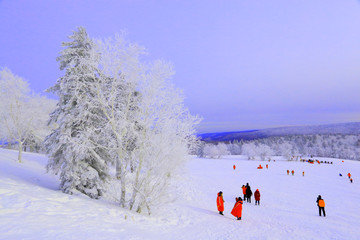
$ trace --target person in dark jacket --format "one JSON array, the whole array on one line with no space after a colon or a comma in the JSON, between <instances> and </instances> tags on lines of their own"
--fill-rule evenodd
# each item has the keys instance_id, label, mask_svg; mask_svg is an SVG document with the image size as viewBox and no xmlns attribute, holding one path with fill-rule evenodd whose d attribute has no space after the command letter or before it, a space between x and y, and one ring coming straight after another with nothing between
<instances>
[{"instance_id":1,"label":"person in dark jacket","mask_svg":"<svg viewBox=\"0 0 360 240\"><path fill-rule=\"evenodd\" d=\"M246 190L246 194L247 202L251 203L252 190L251 189L249 185L247 183Z\"/></svg>"},{"instance_id":2,"label":"person in dark jacket","mask_svg":"<svg viewBox=\"0 0 360 240\"><path fill-rule=\"evenodd\" d=\"M318 195L318 197L316 201L317 203L318 208L319 206L319 216L321 216L321 212L323 212L323 216L325 217L326 216L325 211L325 203L321 196L322 195Z\"/></svg>"},{"instance_id":3,"label":"person in dark jacket","mask_svg":"<svg viewBox=\"0 0 360 240\"><path fill-rule=\"evenodd\" d=\"M259 189L256 189L255 193L254 194L255 201L255 205L260 205L260 194Z\"/></svg>"}]
</instances>

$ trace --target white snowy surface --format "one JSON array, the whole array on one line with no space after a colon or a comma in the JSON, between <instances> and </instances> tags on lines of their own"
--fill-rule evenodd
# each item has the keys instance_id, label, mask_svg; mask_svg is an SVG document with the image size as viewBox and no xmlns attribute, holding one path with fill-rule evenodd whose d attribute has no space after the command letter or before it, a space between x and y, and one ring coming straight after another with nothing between
<instances>
[{"instance_id":1,"label":"white snowy surface","mask_svg":"<svg viewBox=\"0 0 360 240\"><path fill-rule=\"evenodd\" d=\"M333 164L314 164L283 161L279 156L275 162L247 160L244 156L233 156L220 159L199 159L195 157L187 163L181 176L176 178L174 189L179 196L175 201L156 210L153 216L140 215L120 208L115 204L100 200L95 200L79 195L67 195L58 190L59 181L55 176L44 173L47 159L44 155L25 153L23 157L23 163L16 162L17 152L0 148L0 239L142 239L351 239L360 239L360 190L359 186L360 162L346 160L317 158L320 160L333 161ZM254 192L258 188L261 193L261 206L255 206L253 197L251 204L244 202L242 221L237 221L230 213L236 196L242 196L241 186L248 182ZM219 216L216 207L216 196L218 191L224 192L225 208L225 216ZM327 217L319 217L315 200L319 194L325 199ZM355 182L350 183L346 175L350 171ZM261 163L264 167L268 163L269 169L258 170L257 166ZM285 174L287 169L295 171L295 176ZM237 170L232 170L235 163ZM305 170L305 177L300 173ZM343 177L338 176L341 172Z\"/></svg>"}]
</instances>

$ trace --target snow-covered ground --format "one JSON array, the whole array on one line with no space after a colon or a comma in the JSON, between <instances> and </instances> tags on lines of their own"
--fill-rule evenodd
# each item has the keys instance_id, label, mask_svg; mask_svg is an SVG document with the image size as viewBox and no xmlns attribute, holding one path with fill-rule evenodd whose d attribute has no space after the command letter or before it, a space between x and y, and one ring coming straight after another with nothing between
<instances>
[{"instance_id":1,"label":"snow-covered ground","mask_svg":"<svg viewBox=\"0 0 360 240\"><path fill-rule=\"evenodd\" d=\"M0 149L0 239L142 239L294 239L360 239L360 177L360 162L334 159L318 159L326 161L333 161L333 164L316 164L282 161L280 157L274 162L250 161L241 156L233 156L220 159L202 159L194 158L187 163L183 171L174 184L174 190L179 195L176 200L156 210L153 216L144 216L122 209L115 204L100 200L95 200L79 195L67 195L58 190L59 182L55 176L45 173L46 156L37 154L25 153L21 164L16 162L18 152ZM244 203L242 221L237 221L230 213L236 196L242 196L241 186L248 182L254 191L258 188L261 193L261 206L254 206L254 198L251 203ZM218 191L224 192L225 208L225 216L219 216L216 207L216 196ZM319 217L315 200L319 194L325 199L327 217ZM269 164L269 169L257 170L258 164ZM346 173L352 172L354 182L350 183ZM295 170L295 176L287 175L286 169ZM235 163L237 170L232 170ZM305 170L305 177L300 173ZM338 173L344 174L341 178Z\"/></svg>"}]
</instances>

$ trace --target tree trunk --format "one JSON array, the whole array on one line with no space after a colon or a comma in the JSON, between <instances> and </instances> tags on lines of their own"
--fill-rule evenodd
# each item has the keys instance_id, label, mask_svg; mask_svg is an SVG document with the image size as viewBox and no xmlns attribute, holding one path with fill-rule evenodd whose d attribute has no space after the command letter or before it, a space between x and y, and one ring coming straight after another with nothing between
<instances>
[{"instance_id":1,"label":"tree trunk","mask_svg":"<svg viewBox=\"0 0 360 240\"><path fill-rule=\"evenodd\" d=\"M139 178L140 172L142 168L143 161L143 157L141 156L140 155L139 161L139 165L136 171L136 176L134 185L133 190L132 197L130 201L130 209L131 211L134 205L137 193L137 191L139 188ZM141 210L140 206L138 209L137 211L138 211L140 207L140 211L141 211Z\"/></svg>"},{"instance_id":2,"label":"tree trunk","mask_svg":"<svg viewBox=\"0 0 360 240\"><path fill-rule=\"evenodd\" d=\"M122 163L121 165L119 158L116 163L116 176L119 181L120 179L121 188L120 205L120 206L124 208L125 207L126 195L126 188L125 173L123 169Z\"/></svg>"},{"instance_id":3,"label":"tree trunk","mask_svg":"<svg viewBox=\"0 0 360 240\"><path fill-rule=\"evenodd\" d=\"M137 192L135 188L136 186L133 188L132 196L129 204L129 209L132 210L135 203Z\"/></svg>"},{"instance_id":4,"label":"tree trunk","mask_svg":"<svg viewBox=\"0 0 360 240\"><path fill-rule=\"evenodd\" d=\"M120 181L121 183L121 195L120 202L120 206L124 208L125 206L126 194L125 181L123 176Z\"/></svg>"},{"instance_id":5,"label":"tree trunk","mask_svg":"<svg viewBox=\"0 0 360 240\"><path fill-rule=\"evenodd\" d=\"M23 143L20 141L19 140L19 144L18 159L19 163L23 162L22 161L22 153Z\"/></svg>"},{"instance_id":6,"label":"tree trunk","mask_svg":"<svg viewBox=\"0 0 360 240\"><path fill-rule=\"evenodd\" d=\"M142 210L140 205L139 205L136 212L139 213L141 213L141 209Z\"/></svg>"}]
</instances>

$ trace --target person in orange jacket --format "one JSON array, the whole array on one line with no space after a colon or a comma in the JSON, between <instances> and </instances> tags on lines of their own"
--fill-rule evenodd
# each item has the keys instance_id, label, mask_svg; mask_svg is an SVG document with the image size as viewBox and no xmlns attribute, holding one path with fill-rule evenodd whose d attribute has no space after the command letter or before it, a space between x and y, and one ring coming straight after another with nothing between
<instances>
[{"instance_id":1,"label":"person in orange jacket","mask_svg":"<svg viewBox=\"0 0 360 240\"><path fill-rule=\"evenodd\" d=\"M287 170L287 175L289 175L289 170Z\"/></svg>"},{"instance_id":2,"label":"person in orange jacket","mask_svg":"<svg viewBox=\"0 0 360 240\"><path fill-rule=\"evenodd\" d=\"M294 177L294 170L291 171L291 172Z\"/></svg>"},{"instance_id":3,"label":"person in orange jacket","mask_svg":"<svg viewBox=\"0 0 360 240\"><path fill-rule=\"evenodd\" d=\"M219 213L219 214L223 215L224 207L224 202L225 202L223 198L223 197L222 193L223 194L221 191L218 193L217 202L217 206Z\"/></svg>"},{"instance_id":4,"label":"person in orange jacket","mask_svg":"<svg viewBox=\"0 0 360 240\"><path fill-rule=\"evenodd\" d=\"M233 169L235 170L236 169L236 165L233 165Z\"/></svg>"},{"instance_id":5,"label":"person in orange jacket","mask_svg":"<svg viewBox=\"0 0 360 240\"><path fill-rule=\"evenodd\" d=\"M246 199L246 188L244 184L242 187L242 189L244 197L244 202Z\"/></svg>"},{"instance_id":6,"label":"person in orange jacket","mask_svg":"<svg viewBox=\"0 0 360 240\"><path fill-rule=\"evenodd\" d=\"M242 197L237 197L239 198L235 198L236 202L231 212L231 214L237 218L237 220L241 220L242 212L242 208L243 202L241 198Z\"/></svg>"},{"instance_id":7,"label":"person in orange jacket","mask_svg":"<svg viewBox=\"0 0 360 240\"><path fill-rule=\"evenodd\" d=\"M319 216L321 216L321 210L323 213L324 218L326 216L325 211L325 203L321 196L322 195L318 195L318 197L316 201L317 203L318 208L319 206Z\"/></svg>"},{"instance_id":8,"label":"person in orange jacket","mask_svg":"<svg viewBox=\"0 0 360 240\"><path fill-rule=\"evenodd\" d=\"M351 173L348 173L348 177L350 180L351 177Z\"/></svg>"},{"instance_id":9,"label":"person in orange jacket","mask_svg":"<svg viewBox=\"0 0 360 240\"><path fill-rule=\"evenodd\" d=\"M255 204L256 206L257 204L260 205L260 194L259 189L256 189L255 194L254 192Z\"/></svg>"}]
</instances>

